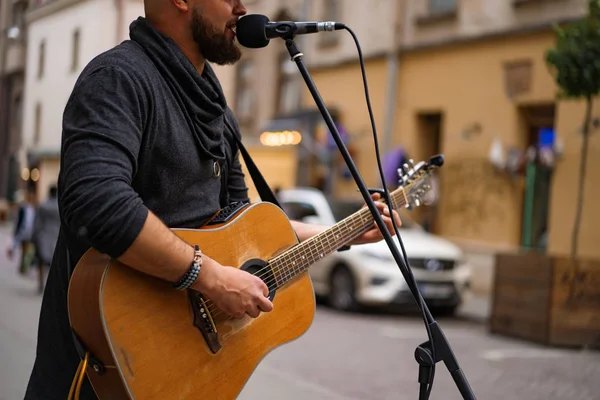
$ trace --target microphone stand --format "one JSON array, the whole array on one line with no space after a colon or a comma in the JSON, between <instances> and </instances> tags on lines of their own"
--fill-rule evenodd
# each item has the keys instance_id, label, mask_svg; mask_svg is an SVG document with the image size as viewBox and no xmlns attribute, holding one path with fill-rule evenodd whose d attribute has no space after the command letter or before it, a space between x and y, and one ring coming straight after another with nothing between
<instances>
[{"instance_id":1,"label":"microphone stand","mask_svg":"<svg viewBox=\"0 0 600 400\"><path fill-rule=\"evenodd\" d=\"M436 356L433 360L430 340L421 344L415 349L415 358L419 366L418 382L420 383L419 400L425 400L427 393L427 386L430 380L432 368L436 363L443 361L463 398L467 400L475 400L476 398L452 351L451 347L446 338L441 328L432 316L425 302L423 303L426 319L431 331ZM403 260L397 249L389 232L371 197L370 193L360 175L336 127L332 118L325 105L303 60L303 54L298 49L293 39L293 33L283 38L291 58L297 65L301 74L339 149L365 201L382 233L387 244L390 249L397 264L404 264ZM410 285L411 292L420 308L419 292ZM400 268L404 278L408 281L407 273Z\"/></svg>"}]
</instances>

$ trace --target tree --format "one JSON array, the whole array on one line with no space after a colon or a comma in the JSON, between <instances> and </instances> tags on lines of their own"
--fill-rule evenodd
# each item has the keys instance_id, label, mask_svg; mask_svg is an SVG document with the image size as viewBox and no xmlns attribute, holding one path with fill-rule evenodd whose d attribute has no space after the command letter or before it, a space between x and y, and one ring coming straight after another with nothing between
<instances>
[{"instance_id":1,"label":"tree","mask_svg":"<svg viewBox=\"0 0 600 400\"><path fill-rule=\"evenodd\" d=\"M588 13L584 18L562 27L554 26L555 40L555 46L547 51L545 60L555 73L555 78L560 90L559 98L585 99L586 103L585 117L582 130L582 143L579 174L578 197L576 207L576 215L572 232L571 255L571 260L574 261L577 255L578 239L582 214L583 198L591 120L593 98L600 93L600 0L588 0Z\"/></svg>"}]
</instances>

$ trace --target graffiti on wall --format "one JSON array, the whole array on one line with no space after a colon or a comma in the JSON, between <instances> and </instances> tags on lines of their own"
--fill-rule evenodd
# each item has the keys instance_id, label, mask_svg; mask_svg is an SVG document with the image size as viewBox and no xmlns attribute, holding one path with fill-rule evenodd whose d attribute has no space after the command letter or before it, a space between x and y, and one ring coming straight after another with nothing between
<instances>
[{"instance_id":1,"label":"graffiti on wall","mask_svg":"<svg viewBox=\"0 0 600 400\"><path fill-rule=\"evenodd\" d=\"M485 159L472 159L452 162L444 165L441 176L443 184L442 211L448 223L444 225L453 227L460 226L461 232L453 233L453 236L473 236L481 233L484 227L500 223L508 218L514 203L514 196L517 191L518 184L506 174L498 171Z\"/></svg>"}]
</instances>

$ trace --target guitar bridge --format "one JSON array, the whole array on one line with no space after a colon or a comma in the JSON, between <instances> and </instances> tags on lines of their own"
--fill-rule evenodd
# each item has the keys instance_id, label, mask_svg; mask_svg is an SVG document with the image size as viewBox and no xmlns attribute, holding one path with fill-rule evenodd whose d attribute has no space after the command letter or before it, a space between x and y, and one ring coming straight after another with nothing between
<instances>
[{"instance_id":1,"label":"guitar bridge","mask_svg":"<svg viewBox=\"0 0 600 400\"><path fill-rule=\"evenodd\" d=\"M188 290L188 295L193 313L193 323L200 331L213 354L217 353L221 348L218 336L216 325L201 293L192 290Z\"/></svg>"}]
</instances>

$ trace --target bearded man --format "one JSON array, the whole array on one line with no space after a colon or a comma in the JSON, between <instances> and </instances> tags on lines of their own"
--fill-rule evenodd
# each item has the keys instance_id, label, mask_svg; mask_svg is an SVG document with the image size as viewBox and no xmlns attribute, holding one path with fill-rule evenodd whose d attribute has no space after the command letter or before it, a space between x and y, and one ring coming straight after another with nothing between
<instances>
[{"instance_id":1,"label":"bearded man","mask_svg":"<svg viewBox=\"0 0 600 400\"><path fill-rule=\"evenodd\" d=\"M202 243L196 243L201 253L174 234L170 228L199 228L230 202L249 201L234 134L241 138L236 120L228 107L217 77L208 62L222 65L235 63L242 55L235 41L235 22L247 12L241 0L145 0L145 15L131 23L129 39L93 59L80 74L64 110L58 195L61 229L46 286L40 315L36 358L25 396L25 400L63 400L67 397L80 361L69 324L67 294L70 276L78 261L88 249L93 248L143 273L174 283L174 290L199 290L223 311L236 318L248 315L254 318L273 309L266 284L258 277L231 266L223 266L202 251ZM321 232L324 227L291 222L300 241ZM376 225L348 244L357 244L378 241L383 238ZM87 379L83 383L80 399L97 399ZM393 233L388 208L379 203L388 228Z\"/></svg>"}]
</instances>

